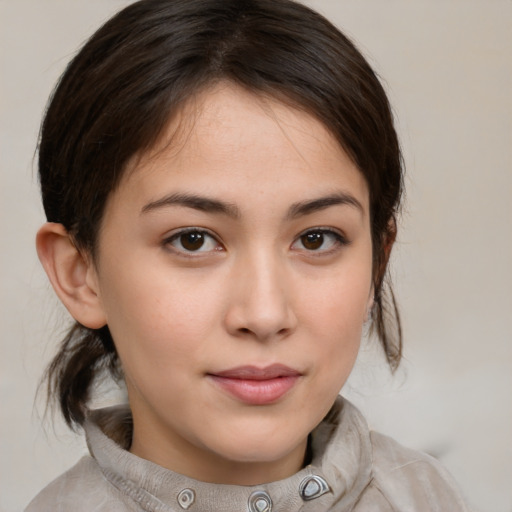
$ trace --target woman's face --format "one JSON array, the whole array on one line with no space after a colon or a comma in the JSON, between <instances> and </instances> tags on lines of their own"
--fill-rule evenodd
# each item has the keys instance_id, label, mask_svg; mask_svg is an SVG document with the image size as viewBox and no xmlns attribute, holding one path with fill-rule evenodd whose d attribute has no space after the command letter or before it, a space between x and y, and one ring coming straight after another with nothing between
<instances>
[{"instance_id":1,"label":"woman's face","mask_svg":"<svg viewBox=\"0 0 512 512\"><path fill-rule=\"evenodd\" d=\"M122 363L134 420L133 453L193 478L220 483L255 484L287 477L302 466L308 436L330 408L354 365L372 291L372 253L367 185L361 173L322 124L309 115L272 100L265 100L229 84L221 84L190 103L154 150L134 162L108 202L100 233L98 255L92 279Z\"/></svg>"}]
</instances>

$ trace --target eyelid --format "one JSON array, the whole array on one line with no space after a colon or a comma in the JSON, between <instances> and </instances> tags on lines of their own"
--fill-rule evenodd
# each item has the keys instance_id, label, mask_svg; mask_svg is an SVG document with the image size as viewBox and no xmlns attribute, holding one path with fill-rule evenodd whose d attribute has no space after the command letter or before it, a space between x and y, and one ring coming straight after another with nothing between
<instances>
[{"instance_id":1,"label":"eyelid","mask_svg":"<svg viewBox=\"0 0 512 512\"><path fill-rule=\"evenodd\" d=\"M219 236L214 233L210 230L205 228L192 226L186 226L188 227L178 228L168 233L162 241L163 246L177 255L189 258L196 258L225 250ZM319 226L306 229L297 235L291 245L291 249L300 252L308 254L310 256L321 256L331 254L341 247L349 245L350 242L342 231L331 227ZM199 251L189 251L185 249L181 250L175 247L172 243L180 237L188 233L200 233L209 237L215 241L217 245L213 250ZM333 246L327 249L320 249L316 250L304 248L294 249L294 246L302 237L312 233L319 233L323 235L334 237L335 240Z\"/></svg>"},{"instance_id":2,"label":"eyelid","mask_svg":"<svg viewBox=\"0 0 512 512\"><path fill-rule=\"evenodd\" d=\"M174 253L180 256L191 258L204 256L216 252L221 252L216 247L214 250L200 251L194 251L180 250L171 244L181 236L190 233L198 233L206 235L214 240L218 246L222 246L223 251L224 248L222 243L217 235L208 229L200 227L190 226L181 228L177 228L166 235L162 241L162 246L163 246Z\"/></svg>"},{"instance_id":3,"label":"eyelid","mask_svg":"<svg viewBox=\"0 0 512 512\"><path fill-rule=\"evenodd\" d=\"M330 254L338 249L351 243L346 236L341 230L335 228L322 226L309 228L301 232L295 239L292 244L292 248L303 236L313 233L320 233L324 235L333 236L335 239L335 244L333 248L321 250L309 250L305 248L296 250L306 253L311 256L321 256Z\"/></svg>"}]
</instances>

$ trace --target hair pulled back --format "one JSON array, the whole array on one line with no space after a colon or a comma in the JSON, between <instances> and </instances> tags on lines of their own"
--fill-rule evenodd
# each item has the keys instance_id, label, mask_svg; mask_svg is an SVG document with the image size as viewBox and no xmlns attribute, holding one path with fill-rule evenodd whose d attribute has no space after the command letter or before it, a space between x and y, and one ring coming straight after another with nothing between
<instances>
[{"instance_id":1,"label":"hair pulled back","mask_svg":"<svg viewBox=\"0 0 512 512\"><path fill-rule=\"evenodd\" d=\"M388 248L396 233L395 218L399 206L402 187L402 159L389 104L382 86L367 62L348 39L321 15L292 0L143 0L130 5L113 17L96 32L68 65L51 98L42 124L39 145L39 171L44 209L49 222L61 223L71 236L78 250L86 252L94 259L98 234L107 199L119 182L130 158L151 148L169 121L194 95L221 80L230 81L255 93L272 97L312 114L330 130L364 175L369 188L373 256L375 305L372 316L373 328L380 340L390 366L395 369L401 357L401 333L398 313L391 289L384 293L383 284L388 255ZM57 397L66 422L71 426L82 424L94 377L105 369L118 378L119 364L114 344L107 326L94 331L76 323L67 335L47 371L49 396Z\"/></svg>"}]
</instances>

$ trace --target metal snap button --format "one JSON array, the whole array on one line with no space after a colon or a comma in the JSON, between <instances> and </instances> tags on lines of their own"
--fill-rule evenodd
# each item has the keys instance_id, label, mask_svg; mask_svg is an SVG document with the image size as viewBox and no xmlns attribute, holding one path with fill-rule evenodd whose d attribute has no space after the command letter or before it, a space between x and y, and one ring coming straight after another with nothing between
<instances>
[{"instance_id":1,"label":"metal snap button","mask_svg":"<svg viewBox=\"0 0 512 512\"><path fill-rule=\"evenodd\" d=\"M267 492L261 491L256 491L250 495L248 502L248 506L249 512L272 512L272 501L270 497Z\"/></svg>"},{"instance_id":2,"label":"metal snap button","mask_svg":"<svg viewBox=\"0 0 512 512\"><path fill-rule=\"evenodd\" d=\"M191 489L186 489L182 490L179 494L177 498L178 502L181 507L182 508L186 510L190 508L190 506L194 503L195 499L195 492Z\"/></svg>"},{"instance_id":3,"label":"metal snap button","mask_svg":"<svg viewBox=\"0 0 512 512\"><path fill-rule=\"evenodd\" d=\"M330 491L330 488L326 481L321 477L316 475L305 477L302 481L299 488L299 492L301 497L304 501L308 501L317 498Z\"/></svg>"}]
</instances>

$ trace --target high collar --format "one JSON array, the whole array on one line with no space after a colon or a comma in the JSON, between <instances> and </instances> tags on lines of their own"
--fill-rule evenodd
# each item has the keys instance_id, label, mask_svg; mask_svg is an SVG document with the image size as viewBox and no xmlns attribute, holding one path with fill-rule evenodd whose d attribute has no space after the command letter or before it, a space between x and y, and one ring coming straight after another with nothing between
<instances>
[{"instance_id":1,"label":"high collar","mask_svg":"<svg viewBox=\"0 0 512 512\"><path fill-rule=\"evenodd\" d=\"M132 454L106 435L102 430L122 432L120 438L126 438L129 427L123 419L130 415L126 408L114 408L102 409L91 412L85 426L88 445L91 453L98 463L105 477L120 491L138 503L143 510L154 512L173 512L187 510L194 512L237 512L241 511L258 512L300 512L327 511L348 512L352 509L371 479L371 445L369 431L365 421L357 409L339 396L330 412L312 433L312 462L295 474L283 480L254 486L241 486L206 483L178 474ZM107 422L111 427L105 429Z\"/></svg>"}]
</instances>

